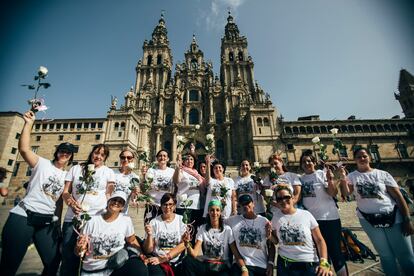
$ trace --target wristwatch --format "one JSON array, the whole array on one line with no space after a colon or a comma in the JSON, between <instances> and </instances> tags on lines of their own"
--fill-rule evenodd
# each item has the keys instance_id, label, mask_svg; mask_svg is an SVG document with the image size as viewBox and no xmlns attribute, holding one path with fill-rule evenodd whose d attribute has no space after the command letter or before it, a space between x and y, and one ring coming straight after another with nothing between
<instances>
[{"instance_id":1,"label":"wristwatch","mask_svg":"<svg viewBox=\"0 0 414 276\"><path fill-rule=\"evenodd\" d=\"M248 270L246 266L247 265L243 265L241 268L241 271L244 272L248 272Z\"/></svg>"}]
</instances>

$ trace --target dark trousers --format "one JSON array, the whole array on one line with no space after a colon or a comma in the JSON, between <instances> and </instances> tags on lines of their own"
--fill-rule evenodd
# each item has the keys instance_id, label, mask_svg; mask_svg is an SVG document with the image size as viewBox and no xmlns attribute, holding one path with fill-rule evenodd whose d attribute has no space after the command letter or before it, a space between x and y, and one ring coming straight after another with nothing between
<instances>
[{"instance_id":1,"label":"dark trousers","mask_svg":"<svg viewBox=\"0 0 414 276\"><path fill-rule=\"evenodd\" d=\"M35 227L27 225L27 218L23 216L12 213L11 212L4 226L2 234L2 254L0 264L0 275L15 275L23 259L28 247L32 240L38 252L44 267L42 275L56 275L60 261L59 247L60 237L59 225L54 223L40 227Z\"/></svg>"},{"instance_id":2,"label":"dark trousers","mask_svg":"<svg viewBox=\"0 0 414 276\"><path fill-rule=\"evenodd\" d=\"M145 276L150 275L147 267L139 257L129 258L128 260L122 267L118 269L113 271L110 276L117 276L134 275Z\"/></svg>"},{"instance_id":3,"label":"dark trousers","mask_svg":"<svg viewBox=\"0 0 414 276\"><path fill-rule=\"evenodd\" d=\"M189 276L207 276L211 275L218 276L225 276L230 275L229 272L230 272L228 268L225 270L219 272L211 271L209 267L208 263L200 261L188 255L187 255L183 261L182 266L182 275Z\"/></svg>"},{"instance_id":4,"label":"dark trousers","mask_svg":"<svg viewBox=\"0 0 414 276\"><path fill-rule=\"evenodd\" d=\"M277 275L280 276L312 276L316 275L316 270L318 266L318 263L294 262L288 262L284 260L280 257L278 257L277 262Z\"/></svg>"},{"instance_id":5,"label":"dark trousers","mask_svg":"<svg viewBox=\"0 0 414 276\"><path fill-rule=\"evenodd\" d=\"M252 266L246 266L248 270L249 276L266 276L266 269L260 267ZM230 275L234 276L238 276L242 273L241 269L238 264L233 264L231 268L231 270Z\"/></svg>"},{"instance_id":6,"label":"dark trousers","mask_svg":"<svg viewBox=\"0 0 414 276\"><path fill-rule=\"evenodd\" d=\"M340 242L341 240L341 223L340 219L336 220L318 220L319 227L322 235L326 243L328 252L328 256L332 263L336 272L343 268L346 264L346 260L342 254Z\"/></svg>"},{"instance_id":7,"label":"dark trousers","mask_svg":"<svg viewBox=\"0 0 414 276\"><path fill-rule=\"evenodd\" d=\"M77 239L77 235L73 228L72 222L64 222L62 230L63 234L62 249L62 262L60 270L60 276L70 276L77 275L79 269L80 259L74 252L74 249L76 245Z\"/></svg>"}]
</instances>

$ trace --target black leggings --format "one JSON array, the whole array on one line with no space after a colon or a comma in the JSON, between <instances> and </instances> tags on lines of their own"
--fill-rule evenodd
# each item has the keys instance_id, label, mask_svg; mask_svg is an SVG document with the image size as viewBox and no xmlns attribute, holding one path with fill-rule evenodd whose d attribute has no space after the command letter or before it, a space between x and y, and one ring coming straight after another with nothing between
<instances>
[{"instance_id":1,"label":"black leggings","mask_svg":"<svg viewBox=\"0 0 414 276\"><path fill-rule=\"evenodd\" d=\"M340 218L336 220L318 220L319 227L322 235L326 243L328 252L328 256L330 260L331 260L336 272L343 268L344 265L347 270L345 258L342 254L340 245L341 237L341 223Z\"/></svg>"},{"instance_id":2,"label":"black leggings","mask_svg":"<svg viewBox=\"0 0 414 276\"><path fill-rule=\"evenodd\" d=\"M59 245L60 241L60 236L59 225L54 223L40 227L35 227L27 225L27 218L23 216L12 213L11 212L4 226L2 234L2 253L0 265L0 269L2 276L15 275L26 253L28 247L33 240L33 242L44 266L43 275L56 275L60 261Z\"/></svg>"},{"instance_id":3,"label":"black leggings","mask_svg":"<svg viewBox=\"0 0 414 276\"><path fill-rule=\"evenodd\" d=\"M210 270L208 264L205 262L200 261L194 258L189 255L188 255L184 258L182 268L183 266L183 275L188 276L203 276L203 275L207 276L211 275L220 276L226 276L230 275L229 272L229 268L219 272L215 272Z\"/></svg>"}]
</instances>

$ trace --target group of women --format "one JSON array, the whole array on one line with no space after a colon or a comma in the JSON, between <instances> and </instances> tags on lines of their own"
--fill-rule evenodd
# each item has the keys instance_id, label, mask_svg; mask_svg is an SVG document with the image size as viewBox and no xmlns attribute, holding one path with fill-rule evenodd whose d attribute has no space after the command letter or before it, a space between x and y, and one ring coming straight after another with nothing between
<instances>
[{"instance_id":1,"label":"group of women","mask_svg":"<svg viewBox=\"0 0 414 276\"><path fill-rule=\"evenodd\" d=\"M240 175L234 180L225 175L226 164L209 156L196 168L197 158L193 151L177 156L176 169L168 168L169 158L167 150L161 150L156 154L157 166L143 169L140 177L133 172L134 152L124 149L119 155L121 167L115 171L104 165L110 151L105 144L95 144L85 163L73 165L67 173L64 169L73 161L75 148L71 143L63 143L58 146L51 161L38 156L30 149L30 134L35 118L32 111L23 114L25 122L19 143L20 154L32 169L32 173L26 195L19 205L12 209L2 232L2 253L0 267L1 275L15 275L29 244L34 242L44 266L43 275L56 275L60 268L60 275L214 275L273 275L275 263L275 244L278 244L277 275L332 275L333 270L339 275L348 275L346 263L341 253L341 223L335 200L338 190L332 171L327 167L323 170L317 169L317 163L312 151L305 151L299 160L304 173L300 176L287 170L280 156L272 155L269 159L270 171L262 182L252 175L252 169L248 160L243 160L240 166ZM414 266L414 258L409 236L414 233L407 206L393 178L384 171L371 168L369 150L360 147L354 153L357 169L348 175L344 167L338 168L341 177L339 185L342 195L355 194L358 208L357 215L378 253L385 273L391 276L397 269L397 261L406 275ZM144 240L137 238L131 218L127 214L128 203L142 192L132 185L136 178L151 183L150 189L146 193L154 200L145 212ZM264 199L266 189L274 190L271 210L273 217L270 222L265 216L266 206ZM61 218L63 202L68 206L61 229Z\"/></svg>"}]
</instances>

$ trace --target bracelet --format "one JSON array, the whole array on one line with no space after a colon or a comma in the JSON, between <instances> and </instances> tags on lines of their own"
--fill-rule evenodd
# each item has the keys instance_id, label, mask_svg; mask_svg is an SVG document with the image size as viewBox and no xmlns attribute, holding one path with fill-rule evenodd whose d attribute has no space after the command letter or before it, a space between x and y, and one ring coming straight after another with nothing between
<instances>
[{"instance_id":1,"label":"bracelet","mask_svg":"<svg viewBox=\"0 0 414 276\"><path fill-rule=\"evenodd\" d=\"M331 266L330 265L328 261L326 261L328 260L324 258L320 258L320 261L319 266L323 268L330 269Z\"/></svg>"},{"instance_id":2,"label":"bracelet","mask_svg":"<svg viewBox=\"0 0 414 276\"><path fill-rule=\"evenodd\" d=\"M191 242L187 242L186 245L187 250L188 248L192 248L192 246Z\"/></svg>"},{"instance_id":3,"label":"bracelet","mask_svg":"<svg viewBox=\"0 0 414 276\"><path fill-rule=\"evenodd\" d=\"M274 262L269 260L268 263L270 265L274 266Z\"/></svg>"},{"instance_id":4,"label":"bracelet","mask_svg":"<svg viewBox=\"0 0 414 276\"><path fill-rule=\"evenodd\" d=\"M248 272L248 267L247 269L246 265L242 265L244 266L241 266L241 271L244 272Z\"/></svg>"}]
</instances>

